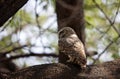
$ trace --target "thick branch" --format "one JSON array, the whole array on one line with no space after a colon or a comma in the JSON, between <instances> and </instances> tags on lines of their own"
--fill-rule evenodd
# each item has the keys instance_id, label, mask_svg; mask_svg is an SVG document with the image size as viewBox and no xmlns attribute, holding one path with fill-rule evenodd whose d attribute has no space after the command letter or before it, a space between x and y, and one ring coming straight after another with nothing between
<instances>
[{"instance_id":1,"label":"thick branch","mask_svg":"<svg viewBox=\"0 0 120 79\"><path fill-rule=\"evenodd\" d=\"M0 0L0 27L12 16L25 4L28 0Z\"/></svg>"},{"instance_id":2,"label":"thick branch","mask_svg":"<svg viewBox=\"0 0 120 79\"><path fill-rule=\"evenodd\" d=\"M76 66L71 64L65 64L67 65L58 63L54 64L47 64L34 66L26 68L16 72L10 73L2 73L1 71L0 75L0 79L118 79L120 78L119 73L120 75L120 59L112 61L97 65L92 66L88 66L85 72L82 73L79 67Z\"/></svg>"}]
</instances>

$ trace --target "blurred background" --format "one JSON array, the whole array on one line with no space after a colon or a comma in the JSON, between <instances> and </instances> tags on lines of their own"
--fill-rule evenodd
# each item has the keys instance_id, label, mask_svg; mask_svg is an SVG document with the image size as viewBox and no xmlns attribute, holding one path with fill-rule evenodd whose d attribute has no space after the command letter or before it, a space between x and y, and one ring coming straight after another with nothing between
<instances>
[{"instance_id":1,"label":"blurred background","mask_svg":"<svg viewBox=\"0 0 120 79\"><path fill-rule=\"evenodd\" d=\"M57 63L58 61L58 47L57 22L55 8L55 0L29 0L25 6L23 7L0 28L0 53L5 53L3 54L7 57L6 58L1 60L1 63L5 63L8 61L13 61L10 63L15 63L16 67L20 69L26 67L39 64L53 63ZM110 61L116 59L120 57L120 29L120 1L118 0L95 0L97 1L91 0L84 0L84 11L85 15L84 20L85 18L86 46L87 50L96 52L96 54L95 55L91 55L87 57L88 61L87 63L90 64L101 63L106 61ZM4 55L0 55L1 58ZM4 64L0 65L0 67Z\"/></svg>"}]
</instances>

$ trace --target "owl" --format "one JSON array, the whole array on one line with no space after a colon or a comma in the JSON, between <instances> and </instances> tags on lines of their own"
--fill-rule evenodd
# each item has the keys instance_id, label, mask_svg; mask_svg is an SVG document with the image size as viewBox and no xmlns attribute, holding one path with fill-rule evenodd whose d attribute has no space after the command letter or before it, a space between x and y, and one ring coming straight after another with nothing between
<instances>
[{"instance_id":1,"label":"owl","mask_svg":"<svg viewBox=\"0 0 120 79\"><path fill-rule=\"evenodd\" d=\"M65 27L63 28L58 32L59 38L58 42L59 50L59 62L62 63L69 63L78 65L82 68L86 68L86 64L87 60L86 62L86 56L84 46L80 39L79 39L77 35L73 29L69 27Z\"/></svg>"}]
</instances>

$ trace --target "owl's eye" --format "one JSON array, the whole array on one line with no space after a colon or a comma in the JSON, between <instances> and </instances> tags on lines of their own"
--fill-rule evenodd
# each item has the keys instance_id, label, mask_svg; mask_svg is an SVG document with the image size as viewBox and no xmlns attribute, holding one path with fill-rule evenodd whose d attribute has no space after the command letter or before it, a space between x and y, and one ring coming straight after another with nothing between
<instances>
[{"instance_id":1,"label":"owl's eye","mask_svg":"<svg viewBox=\"0 0 120 79\"><path fill-rule=\"evenodd\" d=\"M62 37L65 37L66 34L63 33Z\"/></svg>"}]
</instances>

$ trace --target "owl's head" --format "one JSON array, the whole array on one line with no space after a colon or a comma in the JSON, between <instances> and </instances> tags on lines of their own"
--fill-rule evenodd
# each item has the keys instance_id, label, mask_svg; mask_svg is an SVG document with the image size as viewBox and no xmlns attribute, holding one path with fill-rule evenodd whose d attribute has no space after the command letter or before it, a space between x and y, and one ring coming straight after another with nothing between
<instances>
[{"instance_id":1,"label":"owl's head","mask_svg":"<svg viewBox=\"0 0 120 79\"><path fill-rule=\"evenodd\" d=\"M58 32L59 36L59 38L69 37L70 35L75 34L75 31L70 27L65 27L59 30L61 31Z\"/></svg>"}]
</instances>

